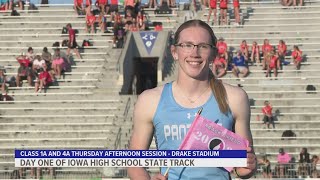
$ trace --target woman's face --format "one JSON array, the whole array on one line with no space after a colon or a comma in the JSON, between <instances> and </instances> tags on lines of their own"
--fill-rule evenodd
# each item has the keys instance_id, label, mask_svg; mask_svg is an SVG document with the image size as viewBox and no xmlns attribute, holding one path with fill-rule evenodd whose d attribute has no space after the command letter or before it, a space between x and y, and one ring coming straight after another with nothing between
<instances>
[{"instance_id":1,"label":"woman's face","mask_svg":"<svg viewBox=\"0 0 320 180\"><path fill-rule=\"evenodd\" d=\"M187 50L180 46L172 46L171 51L174 59L178 60L179 64L179 74L185 75L197 79L201 79L208 78L209 68L209 61L213 59L214 52L213 48L209 47L208 49L199 49L199 46L195 46L192 50ZM207 30L201 27L190 27L181 31L179 36L179 40L176 45L182 44L195 45L203 44L204 45L210 44L209 45L213 45L211 41L212 38Z\"/></svg>"}]
</instances>

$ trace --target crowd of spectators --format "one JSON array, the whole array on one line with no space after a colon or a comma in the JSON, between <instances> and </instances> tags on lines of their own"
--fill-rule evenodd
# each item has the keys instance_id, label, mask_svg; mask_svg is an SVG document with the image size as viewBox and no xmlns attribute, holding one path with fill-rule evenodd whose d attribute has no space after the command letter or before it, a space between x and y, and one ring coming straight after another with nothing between
<instances>
[{"instance_id":1,"label":"crowd of spectators","mask_svg":"<svg viewBox=\"0 0 320 180\"><path fill-rule=\"evenodd\" d=\"M203 2L203 6L205 7L209 7L209 10L207 19L207 23L210 24L210 23L216 25L228 25L228 21L229 19L227 11L228 11L228 1L226 0L206 0ZM235 26L239 26L241 24L240 15L240 5L239 0L233 0L233 5L235 22L234 23ZM217 14L217 4L219 1L220 15L219 21L218 23ZM213 21L210 21L210 19L212 12L213 14Z\"/></svg>"},{"instance_id":2,"label":"crowd of spectators","mask_svg":"<svg viewBox=\"0 0 320 180\"><path fill-rule=\"evenodd\" d=\"M45 88L53 84L56 80L61 78L62 72L65 72L70 65L68 59L61 56L61 53L59 48L54 49L54 55L52 56L47 47L43 47L42 55L36 55L33 51L32 47L29 47L27 53L23 53L19 56L16 59L19 64L19 67L17 71L17 75L13 78L5 78L3 69L0 70L0 78L2 94L6 94L7 84L11 86L21 87L23 83L23 80L27 80L28 86L35 86L35 92L40 93ZM8 81L15 81L13 83Z\"/></svg>"},{"instance_id":3,"label":"crowd of spectators","mask_svg":"<svg viewBox=\"0 0 320 180\"><path fill-rule=\"evenodd\" d=\"M274 170L272 170L272 164L268 158L267 159L267 154L263 155L261 159L257 160L262 172L263 178L269 178L267 179L276 178L310 178L310 177L314 178L318 178L320 174L320 168L319 170L320 164L320 160L318 156L313 154L311 160L310 157L310 153L308 153L308 149L306 148L302 148L299 155L298 156L298 161L296 161L296 158L289 153L284 150L284 148L280 148L276 160L274 167Z\"/></svg>"},{"instance_id":4,"label":"crowd of spectators","mask_svg":"<svg viewBox=\"0 0 320 180\"><path fill-rule=\"evenodd\" d=\"M276 80L279 72L278 71L284 69L282 67L291 63L285 59L291 54L292 59L292 63L295 67L296 70L299 70L301 66L301 62L303 61L303 56L302 52L297 45L294 45L292 50L288 52L286 43L282 40L279 41L278 45L275 46L270 44L268 39L264 39L263 44L260 50L260 47L256 41L252 42L251 49L245 40L242 41L238 49L236 47L236 53L234 54L228 50L228 44L220 37L216 45L218 53L212 64L212 71L215 76L219 78L224 76L228 71L232 71L235 77L236 77L240 80L249 75L249 65L253 65L262 66L262 70L264 71L266 77L271 77L272 71Z\"/></svg>"},{"instance_id":5,"label":"crowd of spectators","mask_svg":"<svg viewBox=\"0 0 320 180\"><path fill-rule=\"evenodd\" d=\"M116 48L122 47L124 43L126 35L130 30L131 32L138 31L143 31L149 29L147 25L148 19L144 12L144 7L139 1L129 0L124 0L124 14L119 13L118 0L111 0L109 5L107 0L96 0L94 7L91 5L91 1L86 0L84 8L83 5L83 0L74 0L74 8L77 15L85 15L85 31L88 33L95 33L97 26L102 33L112 33L112 31L108 30L108 27L113 27L113 47ZM159 27L154 29L159 30Z\"/></svg>"}]
</instances>

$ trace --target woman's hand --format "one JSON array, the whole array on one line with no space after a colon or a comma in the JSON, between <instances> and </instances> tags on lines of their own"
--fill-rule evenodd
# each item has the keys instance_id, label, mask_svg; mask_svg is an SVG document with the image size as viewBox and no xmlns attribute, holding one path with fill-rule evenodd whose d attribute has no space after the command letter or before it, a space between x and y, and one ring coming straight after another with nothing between
<instances>
[{"instance_id":1,"label":"woman's hand","mask_svg":"<svg viewBox=\"0 0 320 180\"><path fill-rule=\"evenodd\" d=\"M156 175L151 178L151 180L165 180L169 179L165 176L159 173L159 174Z\"/></svg>"},{"instance_id":2,"label":"woman's hand","mask_svg":"<svg viewBox=\"0 0 320 180\"><path fill-rule=\"evenodd\" d=\"M256 156L253 151L252 147L247 147L247 167L240 167L236 169L237 175L241 178L247 179L251 177L251 176L255 171L257 167L257 161Z\"/></svg>"}]
</instances>

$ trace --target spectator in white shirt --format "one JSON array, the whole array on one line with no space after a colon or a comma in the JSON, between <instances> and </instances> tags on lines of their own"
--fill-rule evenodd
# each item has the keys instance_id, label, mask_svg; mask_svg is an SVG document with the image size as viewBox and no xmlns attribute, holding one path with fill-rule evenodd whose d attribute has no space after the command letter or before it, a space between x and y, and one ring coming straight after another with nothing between
<instances>
[{"instance_id":1,"label":"spectator in white shirt","mask_svg":"<svg viewBox=\"0 0 320 180\"><path fill-rule=\"evenodd\" d=\"M28 49L28 53L27 51L26 55L29 59L32 63L35 57L35 54L32 47L29 47Z\"/></svg>"},{"instance_id":2,"label":"spectator in white shirt","mask_svg":"<svg viewBox=\"0 0 320 180\"><path fill-rule=\"evenodd\" d=\"M34 60L33 62L33 66L37 71L42 68L43 68L43 64L47 63L45 62L46 61L42 59L41 56L37 55Z\"/></svg>"}]
</instances>

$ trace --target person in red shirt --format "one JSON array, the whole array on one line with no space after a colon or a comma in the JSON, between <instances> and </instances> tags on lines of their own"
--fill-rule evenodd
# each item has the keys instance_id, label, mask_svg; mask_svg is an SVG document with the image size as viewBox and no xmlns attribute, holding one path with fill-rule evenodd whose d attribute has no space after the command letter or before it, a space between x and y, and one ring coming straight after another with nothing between
<instances>
[{"instance_id":1,"label":"person in red shirt","mask_svg":"<svg viewBox=\"0 0 320 180\"><path fill-rule=\"evenodd\" d=\"M302 52L297 45L294 45L293 48L292 56L293 60L293 62L297 70L299 70L301 66L302 58Z\"/></svg>"},{"instance_id":2,"label":"person in red shirt","mask_svg":"<svg viewBox=\"0 0 320 180\"><path fill-rule=\"evenodd\" d=\"M90 29L90 33L94 33L95 31L95 26L96 18L94 14L93 15L92 11L88 11L90 12L86 15L86 33L87 33L89 32L89 28Z\"/></svg>"},{"instance_id":3,"label":"person in red shirt","mask_svg":"<svg viewBox=\"0 0 320 180\"><path fill-rule=\"evenodd\" d=\"M108 3L108 0L96 0L95 5L100 8L100 12L105 12L107 15L109 11Z\"/></svg>"},{"instance_id":4,"label":"person in red shirt","mask_svg":"<svg viewBox=\"0 0 320 180\"><path fill-rule=\"evenodd\" d=\"M31 62L29 58L27 57L25 53L22 53L21 55L16 58L16 60L17 60L19 64L21 64L26 67L30 67L31 66Z\"/></svg>"},{"instance_id":5,"label":"person in red shirt","mask_svg":"<svg viewBox=\"0 0 320 180\"><path fill-rule=\"evenodd\" d=\"M48 65L44 64L42 69L39 74L39 77L35 84L35 92L36 92L40 93L44 87L48 87L48 86L52 85L53 80L52 76L48 70L47 66Z\"/></svg>"},{"instance_id":6,"label":"person in red shirt","mask_svg":"<svg viewBox=\"0 0 320 180\"><path fill-rule=\"evenodd\" d=\"M210 17L213 10L214 22L213 20L214 25L217 25L217 0L210 0L209 12L208 15L207 22L209 25Z\"/></svg>"},{"instance_id":7,"label":"person in red shirt","mask_svg":"<svg viewBox=\"0 0 320 180\"><path fill-rule=\"evenodd\" d=\"M226 43L225 43L223 38L221 37L220 37L216 45L216 46L218 50L218 54L220 57L220 54L224 54L225 59L228 60L229 56L228 58L228 48Z\"/></svg>"},{"instance_id":8,"label":"person in red shirt","mask_svg":"<svg viewBox=\"0 0 320 180\"><path fill-rule=\"evenodd\" d=\"M279 60L280 60L279 62L284 60L286 55L287 47L284 41L282 40L280 40L278 46L277 45ZM280 66L280 63L279 64Z\"/></svg>"},{"instance_id":9,"label":"person in red shirt","mask_svg":"<svg viewBox=\"0 0 320 180\"><path fill-rule=\"evenodd\" d=\"M279 67L279 59L277 55L276 55L274 51L271 51L267 57L267 62L266 62L268 66L267 67L266 77L272 76L270 74L272 70L273 70L275 78L276 76L277 78L277 71Z\"/></svg>"},{"instance_id":10,"label":"person in red shirt","mask_svg":"<svg viewBox=\"0 0 320 180\"><path fill-rule=\"evenodd\" d=\"M21 85L21 81L23 80L27 80L30 87L31 85L32 87L32 83L31 68L28 66L31 64L30 60L26 57L24 53L22 55L16 58L18 62L20 65L18 69L17 75L16 78L16 83L17 87L20 87Z\"/></svg>"},{"instance_id":11,"label":"person in red shirt","mask_svg":"<svg viewBox=\"0 0 320 180\"><path fill-rule=\"evenodd\" d=\"M129 9L129 10L133 12L133 16L134 14L134 9L136 2L135 4L135 0L124 0L125 12Z\"/></svg>"},{"instance_id":12,"label":"person in red shirt","mask_svg":"<svg viewBox=\"0 0 320 180\"><path fill-rule=\"evenodd\" d=\"M255 63L257 62L261 63L260 56L260 50L259 46L256 41L253 41L253 43L251 49L251 61Z\"/></svg>"},{"instance_id":13,"label":"person in red shirt","mask_svg":"<svg viewBox=\"0 0 320 180\"><path fill-rule=\"evenodd\" d=\"M267 69L266 62L267 55L273 50L273 47L269 44L269 40L268 39L264 39L264 43L262 47L263 59L262 64L263 66L263 70L266 70Z\"/></svg>"},{"instance_id":14,"label":"person in red shirt","mask_svg":"<svg viewBox=\"0 0 320 180\"><path fill-rule=\"evenodd\" d=\"M76 14L79 15L80 15L79 12L83 12L84 11L83 4L83 0L74 0L74 9Z\"/></svg>"},{"instance_id":15,"label":"person in red shirt","mask_svg":"<svg viewBox=\"0 0 320 180\"><path fill-rule=\"evenodd\" d=\"M76 40L76 36L75 31L76 30L72 29L72 25L69 22L69 25L68 23L66 27L68 30L69 37L68 46L67 53L66 53L68 57L68 62L69 60L70 56L70 52L72 49L74 53L75 52L78 58L81 59L81 56L78 50L77 49L77 45L78 47Z\"/></svg>"},{"instance_id":16,"label":"person in red shirt","mask_svg":"<svg viewBox=\"0 0 320 180\"><path fill-rule=\"evenodd\" d=\"M144 11L138 11L138 13L136 19L137 25L139 29L139 30L144 31L145 29L145 20L146 18L144 14Z\"/></svg>"},{"instance_id":17,"label":"person in red shirt","mask_svg":"<svg viewBox=\"0 0 320 180\"><path fill-rule=\"evenodd\" d=\"M226 59L224 58L224 54L220 54L220 56L217 56L214 60L212 66L212 73L213 73L215 77L220 78L224 76L227 72L227 69L228 65Z\"/></svg>"},{"instance_id":18,"label":"person in red shirt","mask_svg":"<svg viewBox=\"0 0 320 180\"><path fill-rule=\"evenodd\" d=\"M243 40L241 44L240 45L240 49L242 53L245 57L247 60L249 56L249 49L248 51L249 48L247 44L246 40Z\"/></svg>"},{"instance_id":19,"label":"person in red shirt","mask_svg":"<svg viewBox=\"0 0 320 180\"><path fill-rule=\"evenodd\" d=\"M266 128L270 129L269 128L270 124L272 124L274 130L275 126L272 113L272 109L273 109L269 101L265 101L264 103L264 107L262 108L262 112L264 116L263 121L266 126Z\"/></svg>"},{"instance_id":20,"label":"person in red shirt","mask_svg":"<svg viewBox=\"0 0 320 180\"><path fill-rule=\"evenodd\" d=\"M135 17L129 25L129 31L134 32L139 31L139 27L138 29L137 24Z\"/></svg>"},{"instance_id":21,"label":"person in red shirt","mask_svg":"<svg viewBox=\"0 0 320 180\"><path fill-rule=\"evenodd\" d=\"M239 26L240 24L240 4L239 0L233 0L234 12L235 20L235 24L233 25Z\"/></svg>"},{"instance_id":22,"label":"person in red shirt","mask_svg":"<svg viewBox=\"0 0 320 180\"><path fill-rule=\"evenodd\" d=\"M220 0L220 12L221 16L220 19L221 25L227 25L227 8L228 10L227 5L228 1L226 0Z\"/></svg>"},{"instance_id":23,"label":"person in red shirt","mask_svg":"<svg viewBox=\"0 0 320 180\"><path fill-rule=\"evenodd\" d=\"M155 23L154 31L162 31L163 29L162 23L160 22L156 22L158 23Z\"/></svg>"}]
</instances>

